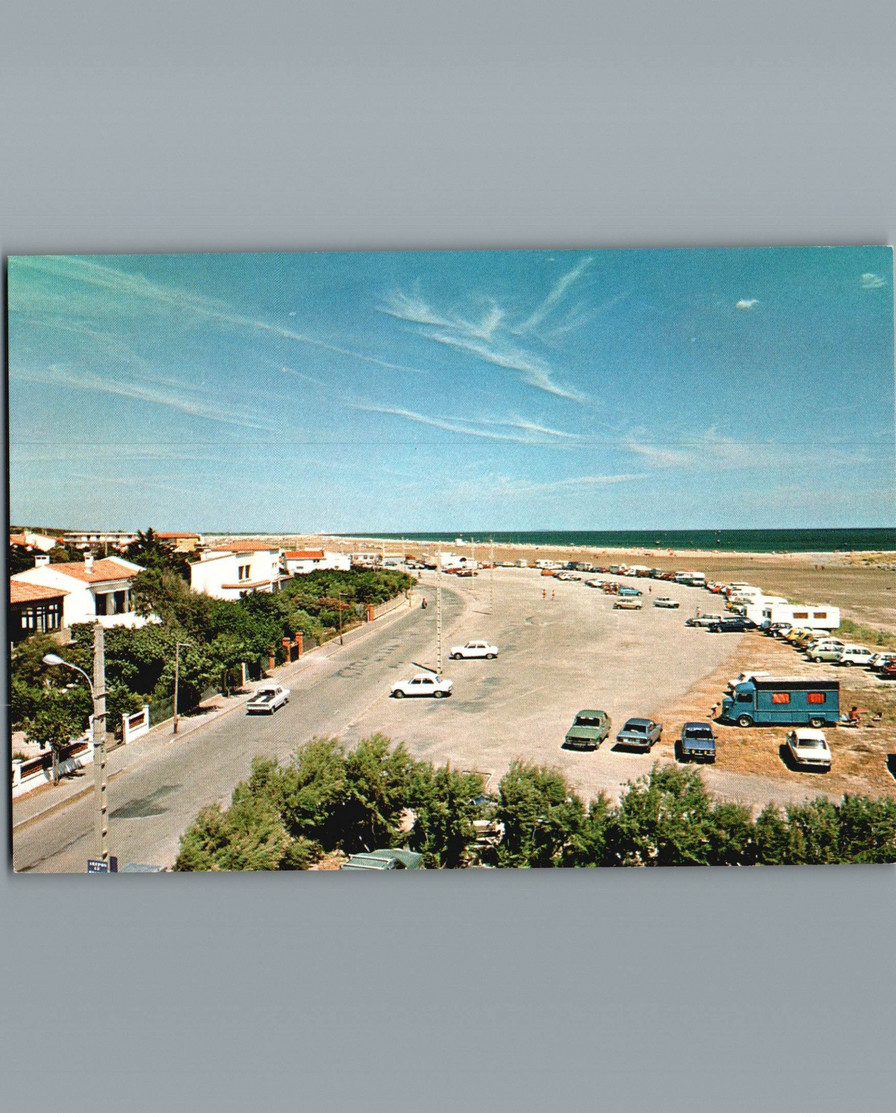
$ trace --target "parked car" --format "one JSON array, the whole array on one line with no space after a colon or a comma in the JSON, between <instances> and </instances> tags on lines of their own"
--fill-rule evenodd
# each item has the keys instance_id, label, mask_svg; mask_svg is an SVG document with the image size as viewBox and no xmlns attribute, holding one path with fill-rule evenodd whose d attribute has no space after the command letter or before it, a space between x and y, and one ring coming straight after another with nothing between
<instances>
[{"instance_id":1,"label":"parked car","mask_svg":"<svg viewBox=\"0 0 896 1117\"><path fill-rule=\"evenodd\" d=\"M830 770L832 763L832 753L822 730L809 728L793 729L786 736L785 746L795 764L821 770Z\"/></svg>"},{"instance_id":2,"label":"parked car","mask_svg":"<svg viewBox=\"0 0 896 1117\"><path fill-rule=\"evenodd\" d=\"M346 862L339 866L340 870L418 870L423 869L423 855L413 851L393 849L377 849L369 853L355 853Z\"/></svg>"},{"instance_id":3,"label":"parked car","mask_svg":"<svg viewBox=\"0 0 896 1117\"><path fill-rule=\"evenodd\" d=\"M400 699L409 696L420 696L440 698L449 696L453 689L453 681L434 673L422 672L409 679L400 681L392 685L389 696Z\"/></svg>"},{"instance_id":4,"label":"parked car","mask_svg":"<svg viewBox=\"0 0 896 1117\"><path fill-rule=\"evenodd\" d=\"M284 686L271 684L260 688L252 698L248 701L246 709L248 714L261 713L273 714L279 708L289 702L290 690Z\"/></svg>"},{"instance_id":5,"label":"parked car","mask_svg":"<svg viewBox=\"0 0 896 1117\"><path fill-rule=\"evenodd\" d=\"M499 651L498 647L490 644L483 640L472 640L462 646L452 647L450 651L450 658L454 659L477 658L495 659Z\"/></svg>"},{"instance_id":6,"label":"parked car","mask_svg":"<svg viewBox=\"0 0 896 1117\"><path fill-rule=\"evenodd\" d=\"M872 671L879 671L890 664L896 662L896 653L890 652L880 652L875 654L869 666Z\"/></svg>"},{"instance_id":7,"label":"parked car","mask_svg":"<svg viewBox=\"0 0 896 1117\"><path fill-rule=\"evenodd\" d=\"M828 662L835 663L839 661L843 649L846 645L842 644L839 646L814 646L807 649L807 654L812 661L816 663Z\"/></svg>"},{"instance_id":8,"label":"parked car","mask_svg":"<svg viewBox=\"0 0 896 1117\"><path fill-rule=\"evenodd\" d=\"M662 725L645 718L629 718L616 736L616 744L628 748L639 748L647 751L661 739Z\"/></svg>"},{"instance_id":9,"label":"parked car","mask_svg":"<svg viewBox=\"0 0 896 1117\"><path fill-rule=\"evenodd\" d=\"M721 620L710 625L708 629L712 633L727 632L743 632L757 628L756 623L745 617L728 617Z\"/></svg>"},{"instance_id":10,"label":"parked car","mask_svg":"<svg viewBox=\"0 0 896 1117\"><path fill-rule=\"evenodd\" d=\"M666 596L662 596L654 599L653 603L655 607L661 608L676 609L680 607L680 603Z\"/></svg>"},{"instance_id":11,"label":"parked car","mask_svg":"<svg viewBox=\"0 0 896 1117\"><path fill-rule=\"evenodd\" d=\"M719 622L725 619L719 614L704 614L688 618L685 622L686 626L708 628L711 624Z\"/></svg>"},{"instance_id":12,"label":"parked car","mask_svg":"<svg viewBox=\"0 0 896 1117\"><path fill-rule=\"evenodd\" d=\"M857 645L848 645L841 650L839 659L835 662L842 666L868 666L872 661L874 654L871 650L866 647Z\"/></svg>"},{"instance_id":13,"label":"parked car","mask_svg":"<svg viewBox=\"0 0 896 1117\"><path fill-rule=\"evenodd\" d=\"M556 574L557 580L561 581L576 582L583 581L580 576L569 571L562 571Z\"/></svg>"},{"instance_id":14,"label":"parked car","mask_svg":"<svg viewBox=\"0 0 896 1117\"><path fill-rule=\"evenodd\" d=\"M619 585L618 595L623 596L642 596L642 591L632 586L626 585Z\"/></svg>"},{"instance_id":15,"label":"parked car","mask_svg":"<svg viewBox=\"0 0 896 1117\"><path fill-rule=\"evenodd\" d=\"M683 725L679 741L679 758L683 763L692 759L714 764L716 757L716 742L712 727L708 722L690 722Z\"/></svg>"},{"instance_id":16,"label":"parked car","mask_svg":"<svg viewBox=\"0 0 896 1117\"><path fill-rule=\"evenodd\" d=\"M593 588L603 588L603 581L596 579L589 579L584 582L585 586Z\"/></svg>"},{"instance_id":17,"label":"parked car","mask_svg":"<svg viewBox=\"0 0 896 1117\"><path fill-rule=\"evenodd\" d=\"M572 725L565 735L564 746L568 748L595 749L608 737L611 727L611 721L609 717L604 711L595 709L586 709L578 712Z\"/></svg>"},{"instance_id":18,"label":"parked car","mask_svg":"<svg viewBox=\"0 0 896 1117\"><path fill-rule=\"evenodd\" d=\"M841 650L846 646L845 642L835 638L823 638L825 639L815 640L808 644L804 650L807 657L816 662L822 662L822 660L814 658L821 653L830 650Z\"/></svg>"},{"instance_id":19,"label":"parked car","mask_svg":"<svg viewBox=\"0 0 896 1117\"><path fill-rule=\"evenodd\" d=\"M642 603L639 597L629 596L620 596L613 601L613 609L633 609L640 610L642 607Z\"/></svg>"}]
</instances>

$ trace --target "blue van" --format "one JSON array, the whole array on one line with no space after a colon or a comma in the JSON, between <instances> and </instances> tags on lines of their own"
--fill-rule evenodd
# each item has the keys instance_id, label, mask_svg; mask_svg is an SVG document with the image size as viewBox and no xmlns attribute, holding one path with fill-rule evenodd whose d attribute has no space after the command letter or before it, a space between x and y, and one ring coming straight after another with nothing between
<instances>
[{"instance_id":1,"label":"blue van","mask_svg":"<svg viewBox=\"0 0 896 1117\"><path fill-rule=\"evenodd\" d=\"M722 701L721 719L746 728L754 725L789 725L819 727L839 724L839 681L830 679L799 679L767 676L750 678L734 685Z\"/></svg>"}]
</instances>

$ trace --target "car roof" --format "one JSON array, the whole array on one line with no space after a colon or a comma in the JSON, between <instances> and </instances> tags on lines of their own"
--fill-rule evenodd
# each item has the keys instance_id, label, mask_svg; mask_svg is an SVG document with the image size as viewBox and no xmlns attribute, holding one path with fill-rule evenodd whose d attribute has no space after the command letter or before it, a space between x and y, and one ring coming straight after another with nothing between
<instances>
[{"instance_id":1,"label":"car roof","mask_svg":"<svg viewBox=\"0 0 896 1117\"><path fill-rule=\"evenodd\" d=\"M684 724L683 728L685 731L699 729L703 730L707 729L712 730L712 727L710 723L703 721L698 721L694 722L688 722Z\"/></svg>"},{"instance_id":2,"label":"car roof","mask_svg":"<svg viewBox=\"0 0 896 1117\"><path fill-rule=\"evenodd\" d=\"M628 718L625 725L648 725L652 723L652 719L641 717Z\"/></svg>"},{"instance_id":3,"label":"car roof","mask_svg":"<svg viewBox=\"0 0 896 1117\"><path fill-rule=\"evenodd\" d=\"M577 718L582 717L607 717L605 711L596 709L585 709L580 711L575 715Z\"/></svg>"}]
</instances>

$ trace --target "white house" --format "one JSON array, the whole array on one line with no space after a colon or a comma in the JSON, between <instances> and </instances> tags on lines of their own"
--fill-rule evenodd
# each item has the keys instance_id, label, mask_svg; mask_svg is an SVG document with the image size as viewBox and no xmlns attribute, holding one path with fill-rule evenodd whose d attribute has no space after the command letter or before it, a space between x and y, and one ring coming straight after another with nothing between
<instances>
[{"instance_id":1,"label":"white house","mask_svg":"<svg viewBox=\"0 0 896 1117\"><path fill-rule=\"evenodd\" d=\"M348 554L332 552L322 550L286 551L283 556L286 571L289 575L304 574L323 569L332 570L351 570L351 558Z\"/></svg>"},{"instance_id":2,"label":"white house","mask_svg":"<svg viewBox=\"0 0 896 1117\"><path fill-rule=\"evenodd\" d=\"M253 542L241 542L208 549L200 559L190 564L190 582L192 590L225 600L237 600L253 592L272 592L279 588L282 578L280 571L280 550L276 548Z\"/></svg>"},{"instance_id":3,"label":"white house","mask_svg":"<svg viewBox=\"0 0 896 1117\"><path fill-rule=\"evenodd\" d=\"M30 586L42 586L63 591L62 604L62 624L65 629L76 623L91 623L98 620L105 627L120 625L136 628L147 623L147 618L138 616L131 608L130 592L134 577L144 568L124 559L94 559L88 554L83 562L50 563L46 556L38 556L36 567L11 576L11 581L23 582Z\"/></svg>"}]
</instances>

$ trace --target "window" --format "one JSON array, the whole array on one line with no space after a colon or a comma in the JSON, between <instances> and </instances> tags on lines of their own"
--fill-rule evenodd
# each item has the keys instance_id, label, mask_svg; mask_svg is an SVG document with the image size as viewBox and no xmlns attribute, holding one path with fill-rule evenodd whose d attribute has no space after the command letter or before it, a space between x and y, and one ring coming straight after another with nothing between
<instances>
[{"instance_id":1,"label":"window","mask_svg":"<svg viewBox=\"0 0 896 1117\"><path fill-rule=\"evenodd\" d=\"M791 696L790 692L772 692L772 704L789 704L791 700Z\"/></svg>"},{"instance_id":2,"label":"window","mask_svg":"<svg viewBox=\"0 0 896 1117\"><path fill-rule=\"evenodd\" d=\"M806 610L806 612L793 612L793 620L804 620L809 618L809 614Z\"/></svg>"},{"instance_id":3,"label":"window","mask_svg":"<svg viewBox=\"0 0 896 1117\"><path fill-rule=\"evenodd\" d=\"M810 704L820 705L826 703L826 693L822 692L809 692L807 695L807 703Z\"/></svg>"},{"instance_id":4,"label":"window","mask_svg":"<svg viewBox=\"0 0 896 1117\"><path fill-rule=\"evenodd\" d=\"M250 566L251 565L248 564L239 566L238 571L238 580L243 581L249 579Z\"/></svg>"}]
</instances>

